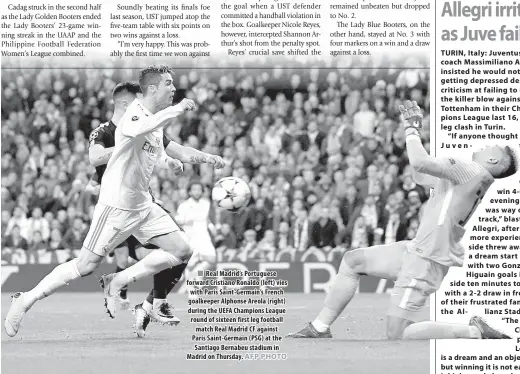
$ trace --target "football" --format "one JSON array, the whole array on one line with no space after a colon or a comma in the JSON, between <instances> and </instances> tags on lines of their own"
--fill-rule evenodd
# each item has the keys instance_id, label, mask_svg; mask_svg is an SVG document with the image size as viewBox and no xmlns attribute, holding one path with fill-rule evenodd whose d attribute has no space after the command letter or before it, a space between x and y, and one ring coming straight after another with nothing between
<instances>
[{"instance_id":1,"label":"football","mask_svg":"<svg viewBox=\"0 0 520 374\"><path fill-rule=\"evenodd\" d=\"M236 212L248 205L251 197L250 189L246 182L239 178L233 177L226 177L217 181L213 187L212 192L212 199L218 207L232 212Z\"/></svg>"}]
</instances>

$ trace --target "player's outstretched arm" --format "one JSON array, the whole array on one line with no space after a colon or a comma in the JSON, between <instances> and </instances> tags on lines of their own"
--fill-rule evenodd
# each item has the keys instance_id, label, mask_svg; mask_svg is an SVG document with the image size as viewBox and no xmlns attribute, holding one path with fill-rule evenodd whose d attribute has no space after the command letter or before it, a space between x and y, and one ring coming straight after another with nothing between
<instances>
[{"instance_id":1,"label":"player's outstretched arm","mask_svg":"<svg viewBox=\"0 0 520 374\"><path fill-rule=\"evenodd\" d=\"M219 156L206 153L193 148L184 146L177 143L171 140L166 148L166 153L171 157L179 160L184 163L199 164L204 163L208 163L213 165L217 168L221 168L225 166L223 159Z\"/></svg>"},{"instance_id":2,"label":"player's outstretched arm","mask_svg":"<svg viewBox=\"0 0 520 374\"><path fill-rule=\"evenodd\" d=\"M422 111L415 101L412 102L406 101L404 106L400 104L399 109L403 117L405 130L407 152L410 164L412 166L416 178L421 179L421 174L437 177L442 177L444 166L441 162L427 153L422 143L420 136L420 130L422 127Z\"/></svg>"},{"instance_id":3,"label":"player's outstretched arm","mask_svg":"<svg viewBox=\"0 0 520 374\"><path fill-rule=\"evenodd\" d=\"M184 170L183 164L180 160L172 158L169 156L164 152L162 152L159 156L157 160L156 166L162 169L166 169L171 170L173 171L175 175L177 175L181 174Z\"/></svg>"},{"instance_id":4,"label":"player's outstretched arm","mask_svg":"<svg viewBox=\"0 0 520 374\"><path fill-rule=\"evenodd\" d=\"M403 116L405 124L406 142L407 152L410 164L414 170L416 172L439 178L446 179L456 184L463 183L482 171L478 164L465 162L451 158L445 158L439 159L429 155L422 144L419 131L421 127L421 123L422 117L421 110L415 101L414 102L406 101L405 106L400 106L399 108Z\"/></svg>"},{"instance_id":5,"label":"player's outstretched arm","mask_svg":"<svg viewBox=\"0 0 520 374\"><path fill-rule=\"evenodd\" d=\"M195 109L195 104L193 100L187 99L183 99L180 103L162 110L150 116L142 117L128 110L127 111L121 122L122 126L121 128L123 135L130 137L134 137L154 131L159 128L164 127L170 124L170 120L187 111L191 111Z\"/></svg>"}]
</instances>

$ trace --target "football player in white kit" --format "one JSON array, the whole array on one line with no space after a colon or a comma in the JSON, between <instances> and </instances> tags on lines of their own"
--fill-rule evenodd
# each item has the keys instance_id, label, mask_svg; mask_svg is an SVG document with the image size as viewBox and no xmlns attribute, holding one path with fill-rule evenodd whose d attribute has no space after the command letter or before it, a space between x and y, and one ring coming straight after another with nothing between
<instances>
[{"instance_id":1,"label":"football player in white kit","mask_svg":"<svg viewBox=\"0 0 520 374\"><path fill-rule=\"evenodd\" d=\"M199 271L204 271L212 268L216 262L216 251L212 241L209 229L211 223L209 219L211 204L209 200L203 197L204 191L204 187L201 182L195 181L190 184L188 188L189 198L180 204L177 211L176 219L185 231L188 237L190 246L193 252L189 265L190 273L196 276Z\"/></svg>"},{"instance_id":2,"label":"football player in white kit","mask_svg":"<svg viewBox=\"0 0 520 374\"><path fill-rule=\"evenodd\" d=\"M99 265L105 256L132 234L142 243L149 243L159 247L139 262L116 274L104 275L101 281L104 289L105 305L109 316L115 318L119 290L129 283L188 261L192 253L186 235L175 223L171 216L158 205L153 203L149 190L149 181L156 163L177 164L173 159L165 155L163 144L163 128L171 119L196 107L192 100L184 99L177 105L171 105L176 90L174 84L171 70L166 66L149 66L140 72L139 81L144 98L134 100L128 107L116 130L115 147L102 180L99 201L96 206L91 226L78 257L58 266L30 291L16 293L4 323L7 334L12 337L16 335L24 315L36 302L52 294L75 279L91 274ZM178 145L179 161L209 163L221 169L225 164L221 157Z\"/></svg>"},{"instance_id":3,"label":"football player in white kit","mask_svg":"<svg viewBox=\"0 0 520 374\"><path fill-rule=\"evenodd\" d=\"M115 144L115 136L117 125L129 106L136 97L140 97L142 92L138 83L130 82L121 82L113 89L112 96L114 103L113 119L93 130L89 138L89 162L96 167L96 172L85 189L92 196L99 197L100 185ZM187 263L182 264L162 271L153 276L153 288L142 303L135 306L134 311L135 322L134 328L138 337L144 337L146 328L151 320L167 325L173 326L181 322L173 313L174 307L166 301L167 296L180 280L185 270ZM127 240L116 247L113 252L116 262L116 273L126 269L132 260L138 261L143 258L156 247L149 245L143 246L131 235ZM174 157L178 152L174 151L178 145L164 134L163 139L163 144L166 153ZM127 286L120 290L119 301L122 310L128 309L130 303L127 294ZM171 165L167 165L176 176L183 171L183 163L177 160L178 166L177 171ZM155 199L155 203L161 205L159 201ZM158 164L157 166L166 166Z\"/></svg>"}]
</instances>

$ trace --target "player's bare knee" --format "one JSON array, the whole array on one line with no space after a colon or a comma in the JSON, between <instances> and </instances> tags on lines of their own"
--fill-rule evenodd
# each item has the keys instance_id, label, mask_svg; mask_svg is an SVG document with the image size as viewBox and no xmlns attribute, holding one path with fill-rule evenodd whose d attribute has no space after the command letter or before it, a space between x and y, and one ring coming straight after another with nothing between
<instances>
[{"instance_id":1,"label":"player's bare knee","mask_svg":"<svg viewBox=\"0 0 520 374\"><path fill-rule=\"evenodd\" d=\"M98 263L90 261L85 261L81 262L77 262L77 267L80 274L83 277L90 275L95 271L98 266Z\"/></svg>"},{"instance_id":2,"label":"player's bare knee","mask_svg":"<svg viewBox=\"0 0 520 374\"><path fill-rule=\"evenodd\" d=\"M169 234L156 237L153 238L148 241L151 244L155 245L165 251L171 254L177 258L183 261L187 261L191 256L192 250L189 244L188 238L184 232L180 231L176 231Z\"/></svg>"},{"instance_id":3,"label":"player's bare knee","mask_svg":"<svg viewBox=\"0 0 520 374\"><path fill-rule=\"evenodd\" d=\"M82 249L79 256L75 259L76 264L79 274L83 277L87 276L91 274L96 270L100 263L103 258L85 249Z\"/></svg>"},{"instance_id":4,"label":"player's bare knee","mask_svg":"<svg viewBox=\"0 0 520 374\"><path fill-rule=\"evenodd\" d=\"M190 259L192 255L192 250L189 244L185 241L182 241L176 244L175 253L181 260L185 261Z\"/></svg>"},{"instance_id":5,"label":"player's bare knee","mask_svg":"<svg viewBox=\"0 0 520 374\"><path fill-rule=\"evenodd\" d=\"M190 251L191 251L189 255L185 258L183 260L184 263L189 263L191 259L193 256L193 251L190 247Z\"/></svg>"},{"instance_id":6,"label":"player's bare knee","mask_svg":"<svg viewBox=\"0 0 520 374\"><path fill-rule=\"evenodd\" d=\"M344 254L343 258L343 262L353 271L358 274L362 274L365 273L365 259L364 254L360 251L362 250L354 250L352 251L348 251Z\"/></svg>"},{"instance_id":7,"label":"player's bare knee","mask_svg":"<svg viewBox=\"0 0 520 374\"><path fill-rule=\"evenodd\" d=\"M183 261L187 261L191 258L192 252L191 248L187 242L181 240L181 241L178 242L167 247L161 248L164 250L170 253L179 259Z\"/></svg>"}]
</instances>

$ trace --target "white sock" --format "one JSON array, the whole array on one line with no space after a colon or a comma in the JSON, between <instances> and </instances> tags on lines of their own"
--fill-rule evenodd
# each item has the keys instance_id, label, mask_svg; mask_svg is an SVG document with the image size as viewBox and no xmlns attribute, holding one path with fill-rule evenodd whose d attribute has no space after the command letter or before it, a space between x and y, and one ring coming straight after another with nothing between
<instances>
[{"instance_id":1,"label":"white sock","mask_svg":"<svg viewBox=\"0 0 520 374\"><path fill-rule=\"evenodd\" d=\"M472 326L460 324L446 323L430 321L421 322L412 324L405 329L403 333L403 339L412 340L444 339L481 339L481 335L480 331L476 326Z\"/></svg>"},{"instance_id":2,"label":"white sock","mask_svg":"<svg viewBox=\"0 0 520 374\"><path fill-rule=\"evenodd\" d=\"M325 332L330 326L324 323L317 319L315 319L312 323L313 327L319 332Z\"/></svg>"},{"instance_id":3,"label":"white sock","mask_svg":"<svg viewBox=\"0 0 520 374\"><path fill-rule=\"evenodd\" d=\"M110 284L110 289L111 293L119 292L120 289L129 283L147 276L153 275L168 268L173 267L182 263L178 258L171 254L162 250L155 250L135 264L116 274Z\"/></svg>"},{"instance_id":4,"label":"white sock","mask_svg":"<svg viewBox=\"0 0 520 374\"><path fill-rule=\"evenodd\" d=\"M160 299L154 298L153 304L153 308L156 309L158 309L160 306L161 305L167 302L167 300L165 299Z\"/></svg>"},{"instance_id":5,"label":"white sock","mask_svg":"<svg viewBox=\"0 0 520 374\"><path fill-rule=\"evenodd\" d=\"M62 287L69 284L70 281L81 277L76 264L76 260L75 259L59 265L55 268L32 289L25 294L24 299L28 310L37 301L49 296Z\"/></svg>"},{"instance_id":6,"label":"white sock","mask_svg":"<svg viewBox=\"0 0 520 374\"><path fill-rule=\"evenodd\" d=\"M142 305L143 309L149 314L152 310L153 309L153 305L146 300L145 300Z\"/></svg>"}]
</instances>

